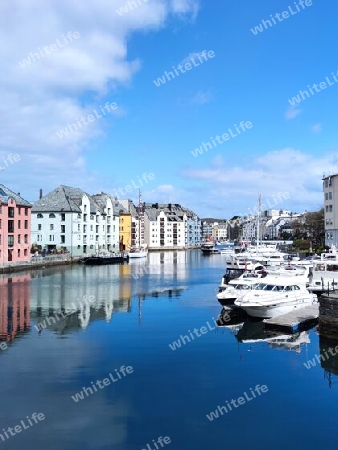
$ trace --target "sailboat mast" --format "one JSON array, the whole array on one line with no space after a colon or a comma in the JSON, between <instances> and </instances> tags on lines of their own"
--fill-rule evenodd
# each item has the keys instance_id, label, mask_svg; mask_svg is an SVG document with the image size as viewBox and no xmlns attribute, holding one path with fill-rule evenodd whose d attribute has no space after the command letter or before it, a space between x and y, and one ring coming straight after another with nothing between
<instances>
[{"instance_id":1,"label":"sailboat mast","mask_svg":"<svg viewBox=\"0 0 338 450\"><path fill-rule=\"evenodd\" d=\"M259 193L258 198L258 207L257 224L257 229L256 244L256 248L257 254L259 249L260 231L260 224L261 206L261 193Z\"/></svg>"},{"instance_id":2,"label":"sailboat mast","mask_svg":"<svg viewBox=\"0 0 338 450\"><path fill-rule=\"evenodd\" d=\"M141 192L139 189L139 196L138 213L138 246L140 250L141 244Z\"/></svg>"}]
</instances>

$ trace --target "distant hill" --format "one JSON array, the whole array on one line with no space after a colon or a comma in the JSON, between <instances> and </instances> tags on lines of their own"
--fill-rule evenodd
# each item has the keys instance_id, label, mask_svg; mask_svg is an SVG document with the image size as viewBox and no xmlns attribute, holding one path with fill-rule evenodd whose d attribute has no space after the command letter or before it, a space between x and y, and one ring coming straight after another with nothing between
<instances>
[{"instance_id":1,"label":"distant hill","mask_svg":"<svg viewBox=\"0 0 338 450\"><path fill-rule=\"evenodd\" d=\"M226 220L228 219L224 219L210 218L202 218L201 221L203 222L207 222L211 223L218 222L220 223L228 221Z\"/></svg>"}]
</instances>

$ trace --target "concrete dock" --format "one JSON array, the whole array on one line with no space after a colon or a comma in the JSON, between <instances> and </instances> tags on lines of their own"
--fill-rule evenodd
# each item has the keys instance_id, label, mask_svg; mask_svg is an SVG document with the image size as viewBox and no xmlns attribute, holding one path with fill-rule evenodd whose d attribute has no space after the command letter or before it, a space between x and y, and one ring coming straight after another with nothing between
<instances>
[{"instance_id":1,"label":"concrete dock","mask_svg":"<svg viewBox=\"0 0 338 450\"><path fill-rule=\"evenodd\" d=\"M293 311L287 314L279 316L275 318L266 319L263 321L266 329L271 329L284 331L294 333L308 329L312 327L318 323L319 311L319 304L313 304L313 305Z\"/></svg>"}]
</instances>

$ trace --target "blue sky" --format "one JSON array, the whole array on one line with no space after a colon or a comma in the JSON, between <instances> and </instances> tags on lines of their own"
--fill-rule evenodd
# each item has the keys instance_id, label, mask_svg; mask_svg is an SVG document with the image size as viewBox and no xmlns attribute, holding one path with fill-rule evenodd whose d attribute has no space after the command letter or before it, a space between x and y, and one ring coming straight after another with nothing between
<instances>
[{"instance_id":1,"label":"blue sky","mask_svg":"<svg viewBox=\"0 0 338 450\"><path fill-rule=\"evenodd\" d=\"M60 184L78 186L91 193L121 189L146 173L153 173L156 178L141 188L144 201L180 203L195 210L199 215L228 218L254 208L259 191L265 201L282 192L289 192L289 198L279 204L280 208L300 211L318 209L322 204L321 178L323 172L338 170L335 109L338 98L338 83L308 98L292 108L288 100L315 83L319 83L338 71L334 35L337 6L327 0L315 1L296 14L255 35L249 30L277 13L296 8L293 1L284 0L252 2L189 0L140 0L137 7L121 15L115 11L128 3L124 0L89 0L85 9L74 0L63 5L51 0L39 8L39 1L7 0L1 5L2 34L7 43L2 48L2 87L0 164L10 153L20 155L20 161L7 165L1 173L2 182L31 200L36 200L40 187L46 193ZM159 87L152 81L203 50L214 51L215 57ZM117 103L119 108L60 139L56 133L83 115L87 116L108 101ZM191 152L217 135L221 135L241 122L251 121L254 127L195 158ZM80 37L44 57L23 67L18 63L40 47L53 44L69 31L78 31ZM136 190L122 197L138 198ZM36 30L35 23L44 23Z\"/></svg>"}]
</instances>

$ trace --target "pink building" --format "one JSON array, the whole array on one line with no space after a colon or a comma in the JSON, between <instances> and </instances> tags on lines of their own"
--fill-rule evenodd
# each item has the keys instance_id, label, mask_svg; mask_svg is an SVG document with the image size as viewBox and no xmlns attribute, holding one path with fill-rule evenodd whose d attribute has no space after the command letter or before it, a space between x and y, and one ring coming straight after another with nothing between
<instances>
[{"instance_id":1,"label":"pink building","mask_svg":"<svg viewBox=\"0 0 338 450\"><path fill-rule=\"evenodd\" d=\"M17 194L0 184L0 264L11 262L24 262L30 260L31 234L31 204L22 198L19 193Z\"/></svg>"}]
</instances>

